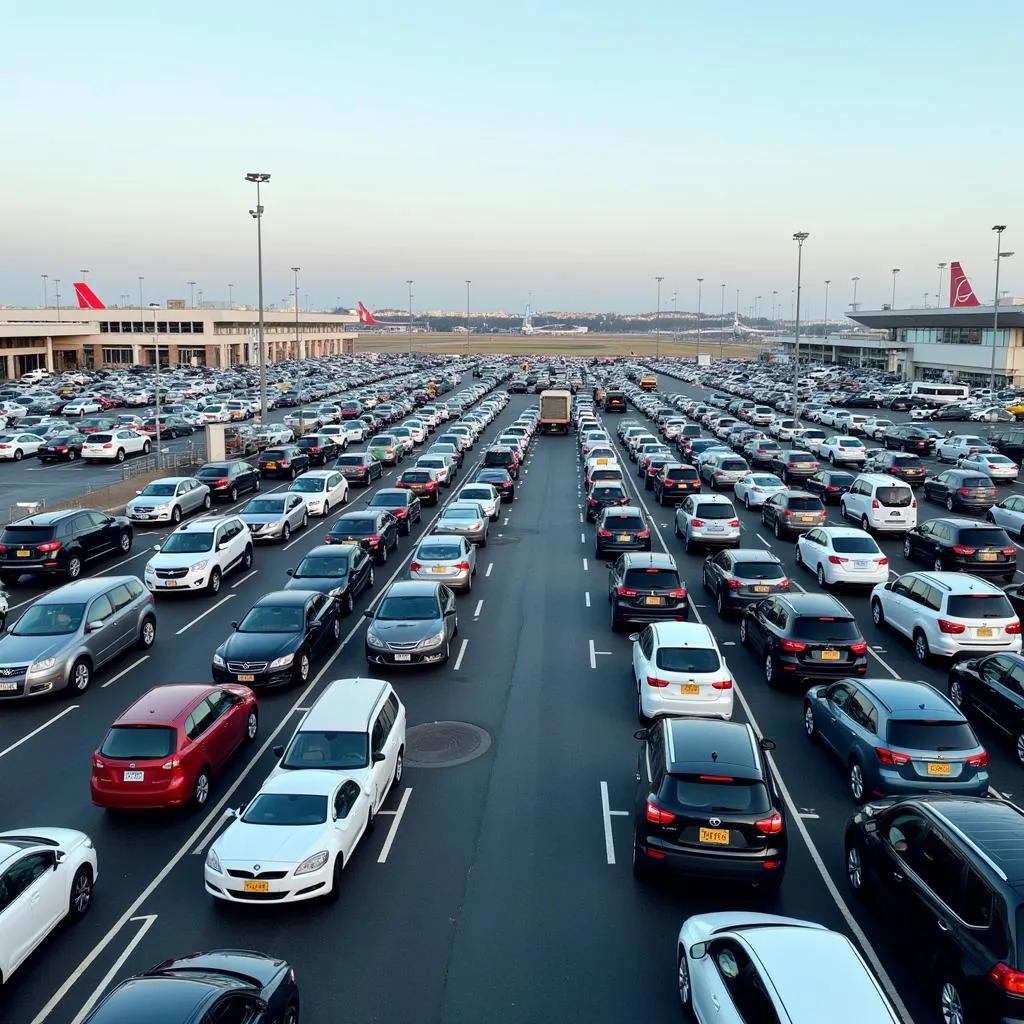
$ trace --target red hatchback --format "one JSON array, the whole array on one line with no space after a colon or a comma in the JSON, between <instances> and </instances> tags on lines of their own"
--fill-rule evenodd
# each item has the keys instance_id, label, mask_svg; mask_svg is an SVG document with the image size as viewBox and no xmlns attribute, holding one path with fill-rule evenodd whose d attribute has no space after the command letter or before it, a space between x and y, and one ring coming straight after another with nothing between
<instances>
[{"instance_id":1,"label":"red hatchback","mask_svg":"<svg viewBox=\"0 0 1024 1024\"><path fill-rule=\"evenodd\" d=\"M121 809L161 808L191 804L201 808L209 798L211 778L241 744L253 742L258 732L258 706L256 696L249 688L240 685L170 684L151 689L117 718L93 757L91 783L92 802L99 807Z\"/></svg>"}]
</instances>

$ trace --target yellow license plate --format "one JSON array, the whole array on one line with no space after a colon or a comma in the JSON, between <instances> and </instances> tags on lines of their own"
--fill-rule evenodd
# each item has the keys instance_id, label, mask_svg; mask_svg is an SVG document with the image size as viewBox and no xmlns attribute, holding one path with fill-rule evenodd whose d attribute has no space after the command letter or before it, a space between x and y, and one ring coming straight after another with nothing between
<instances>
[{"instance_id":1,"label":"yellow license plate","mask_svg":"<svg viewBox=\"0 0 1024 1024\"><path fill-rule=\"evenodd\" d=\"M753 588L754 592L759 593L764 593L770 590L769 586L765 585L755 585Z\"/></svg>"},{"instance_id":2,"label":"yellow license plate","mask_svg":"<svg viewBox=\"0 0 1024 1024\"><path fill-rule=\"evenodd\" d=\"M992 628L978 628L976 631L976 636L980 638L989 638L993 636L994 632Z\"/></svg>"},{"instance_id":3,"label":"yellow license plate","mask_svg":"<svg viewBox=\"0 0 1024 1024\"><path fill-rule=\"evenodd\" d=\"M661 605L663 602L663 598L656 596L649 596L645 598L645 605Z\"/></svg>"},{"instance_id":4,"label":"yellow license plate","mask_svg":"<svg viewBox=\"0 0 1024 1024\"><path fill-rule=\"evenodd\" d=\"M245 892L258 893L264 893L269 892L269 882L258 880L245 880L243 884L243 889Z\"/></svg>"},{"instance_id":5,"label":"yellow license plate","mask_svg":"<svg viewBox=\"0 0 1024 1024\"><path fill-rule=\"evenodd\" d=\"M949 776L951 773L951 765L947 763L933 763L929 762L927 766L927 774L934 776Z\"/></svg>"},{"instance_id":6,"label":"yellow license plate","mask_svg":"<svg viewBox=\"0 0 1024 1024\"><path fill-rule=\"evenodd\" d=\"M621 534L623 535L618 535L618 542L628 542L630 539L630 535L626 534Z\"/></svg>"},{"instance_id":7,"label":"yellow license plate","mask_svg":"<svg viewBox=\"0 0 1024 1024\"><path fill-rule=\"evenodd\" d=\"M730 835L729 830L721 829L699 828L699 842L718 845L728 845L730 840Z\"/></svg>"},{"instance_id":8,"label":"yellow license plate","mask_svg":"<svg viewBox=\"0 0 1024 1024\"><path fill-rule=\"evenodd\" d=\"M993 552L983 552L979 554L979 559L985 561L995 561L997 558L997 553Z\"/></svg>"},{"instance_id":9,"label":"yellow license plate","mask_svg":"<svg viewBox=\"0 0 1024 1024\"><path fill-rule=\"evenodd\" d=\"M607 458L599 458L595 460L597 466L605 466L609 463Z\"/></svg>"},{"instance_id":10,"label":"yellow license plate","mask_svg":"<svg viewBox=\"0 0 1024 1024\"><path fill-rule=\"evenodd\" d=\"M821 653L821 660L835 661L840 660L841 654L838 650L823 650Z\"/></svg>"},{"instance_id":11,"label":"yellow license plate","mask_svg":"<svg viewBox=\"0 0 1024 1024\"><path fill-rule=\"evenodd\" d=\"M28 549L17 549L17 557L30 557L32 552Z\"/></svg>"},{"instance_id":12,"label":"yellow license plate","mask_svg":"<svg viewBox=\"0 0 1024 1024\"><path fill-rule=\"evenodd\" d=\"M431 572L438 574L443 574L447 572L447 568L442 566L436 566L432 568Z\"/></svg>"},{"instance_id":13,"label":"yellow license plate","mask_svg":"<svg viewBox=\"0 0 1024 1024\"><path fill-rule=\"evenodd\" d=\"M246 683L254 681L255 677L253 674L241 674L237 676L238 682L244 682Z\"/></svg>"},{"instance_id":14,"label":"yellow license plate","mask_svg":"<svg viewBox=\"0 0 1024 1024\"><path fill-rule=\"evenodd\" d=\"M681 695L696 695L700 693L700 688L698 684L682 684L680 688Z\"/></svg>"},{"instance_id":15,"label":"yellow license plate","mask_svg":"<svg viewBox=\"0 0 1024 1024\"><path fill-rule=\"evenodd\" d=\"M276 469L277 467L277 463L275 462L267 462L266 464L266 468L269 469Z\"/></svg>"}]
</instances>

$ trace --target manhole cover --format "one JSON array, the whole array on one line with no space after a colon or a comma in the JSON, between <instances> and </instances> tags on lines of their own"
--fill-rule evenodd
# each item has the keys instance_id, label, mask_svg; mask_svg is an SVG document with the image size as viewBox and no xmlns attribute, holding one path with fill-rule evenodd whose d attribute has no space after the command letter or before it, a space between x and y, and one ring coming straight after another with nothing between
<instances>
[{"instance_id":1,"label":"manhole cover","mask_svg":"<svg viewBox=\"0 0 1024 1024\"><path fill-rule=\"evenodd\" d=\"M410 767L427 768L437 768L453 766L468 762L482 755L489 749L491 738L485 730L471 724L459 722L434 722L411 727L407 730L406 739L405 764Z\"/></svg>"}]
</instances>

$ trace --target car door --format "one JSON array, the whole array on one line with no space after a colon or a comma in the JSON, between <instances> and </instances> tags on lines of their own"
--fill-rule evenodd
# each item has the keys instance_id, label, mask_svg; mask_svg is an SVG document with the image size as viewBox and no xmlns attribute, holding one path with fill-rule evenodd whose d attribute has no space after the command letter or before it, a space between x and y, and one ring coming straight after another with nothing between
<instances>
[{"instance_id":1,"label":"car door","mask_svg":"<svg viewBox=\"0 0 1024 1024\"><path fill-rule=\"evenodd\" d=\"M311 651L319 651L331 637L330 625L334 622L336 603L327 594L317 594L307 602L304 611L306 626L306 646Z\"/></svg>"},{"instance_id":2,"label":"car door","mask_svg":"<svg viewBox=\"0 0 1024 1024\"><path fill-rule=\"evenodd\" d=\"M449 641L454 637L455 630L457 627L457 618L455 597L453 592L447 587L443 585L439 585L438 590L438 596L445 622L445 630L448 637Z\"/></svg>"},{"instance_id":3,"label":"car door","mask_svg":"<svg viewBox=\"0 0 1024 1024\"><path fill-rule=\"evenodd\" d=\"M285 497L285 517L291 528L294 529L301 527L304 514L305 503L302 497L297 494L292 494Z\"/></svg>"},{"instance_id":4,"label":"car door","mask_svg":"<svg viewBox=\"0 0 1024 1024\"><path fill-rule=\"evenodd\" d=\"M784 503L785 498L784 494L778 493L773 495L764 502L764 517L767 524L772 525L779 520Z\"/></svg>"},{"instance_id":5,"label":"car door","mask_svg":"<svg viewBox=\"0 0 1024 1024\"><path fill-rule=\"evenodd\" d=\"M971 689L970 697L975 705L998 725L1005 729L1011 730L1015 728L1017 717L1017 709L1012 687L1016 684L1007 677L1018 663L1011 655L998 654L983 660L978 667L979 684Z\"/></svg>"},{"instance_id":6,"label":"car door","mask_svg":"<svg viewBox=\"0 0 1024 1024\"><path fill-rule=\"evenodd\" d=\"M386 701L378 712L371 727L371 766L369 799L375 813L385 799L394 771L394 760L390 755L388 739L394 723L394 712Z\"/></svg>"},{"instance_id":7,"label":"car door","mask_svg":"<svg viewBox=\"0 0 1024 1024\"><path fill-rule=\"evenodd\" d=\"M113 608L114 615L111 628L116 631L117 639L117 653L121 653L135 642L138 638L138 624L137 617L132 608L134 601L128 584L119 584L108 591L107 596Z\"/></svg>"},{"instance_id":8,"label":"car door","mask_svg":"<svg viewBox=\"0 0 1024 1024\"><path fill-rule=\"evenodd\" d=\"M214 717L206 742L212 746L216 747L215 760L218 767L223 764L240 745L246 737L247 715L242 698L222 688L207 698Z\"/></svg>"},{"instance_id":9,"label":"car door","mask_svg":"<svg viewBox=\"0 0 1024 1024\"><path fill-rule=\"evenodd\" d=\"M648 625L640 633L637 641L632 644L632 657L634 677L637 681L638 688L642 688L649 672L654 646L654 634L653 627Z\"/></svg>"},{"instance_id":10,"label":"car door","mask_svg":"<svg viewBox=\"0 0 1024 1024\"><path fill-rule=\"evenodd\" d=\"M217 721L218 715L208 698L201 701L186 719L184 730L188 741L189 757L192 767L196 772L204 764L208 765L212 771L218 770L225 757L223 752L214 741L213 728Z\"/></svg>"},{"instance_id":11,"label":"car door","mask_svg":"<svg viewBox=\"0 0 1024 1024\"><path fill-rule=\"evenodd\" d=\"M55 871L56 855L54 851L34 851L18 858L7 867L0 879L0 925L2 929L0 945L9 961L5 978L37 947L67 911L67 894L63 889L61 873Z\"/></svg>"},{"instance_id":12,"label":"car door","mask_svg":"<svg viewBox=\"0 0 1024 1024\"><path fill-rule=\"evenodd\" d=\"M609 564L608 571L608 577L609 599L614 600L615 593L622 584L625 560L621 554L615 561Z\"/></svg>"},{"instance_id":13,"label":"car door","mask_svg":"<svg viewBox=\"0 0 1024 1024\"><path fill-rule=\"evenodd\" d=\"M91 601L86 612L85 646L89 651L95 666L98 667L113 659L121 650L120 636L115 611L106 591Z\"/></svg>"},{"instance_id":14,"label":"car door","mask_svg":"<svg viewBox=\"0 0 1024 1024\"><path fill-rule=\"evenodd\" d=\"M336 830L337 846L343 858L343 863L347 864L367 826L371 807L369 797L365 795L355 781L347 779L338 786L333 799L333 818Z\"/></svg>"},{"instance_id":15,"label":"car door","mask_svg":"<svg viewBox=\"0 0 1024 1024\"><path fill-rule=\"evenodd\" d=\"M338 473L332 473L327 479L327 488L329 499L333 505L340 503L344 503L347 499L347 484L342 474Z\"/></svg>"},{"instance_id":16,"label":"car door","mask_svg":"<svg viewBox=\"0 0 1024 1024\"><path fill-rule=\"evenodd\" d=\"M894 581L891 588L888 592L888 598L882 602L886 621L898 631L909 635L909 625L912 620L914 611L914 603L911 596L911 591L917 577L912 574L907 574Z\"/></svg>"},{"instance_id":17,"label":"car door","mask_svg":"<svg viewBox=\"0 0 1024 1024\"><path fill-rule=\"evenodd\" d=\"M819 529L815 529L808 532L798 539L798 549L802 547L803 551L801 556L805 565L814 573L819 564L824 566L827 562L829 547L826 535Z\"/></svg>"},{"instance_id":18,"label":"car door","mask_svg":"<svg viewBox=\"0 0 1024 1024\"><path fill-rule=\"evenodd\" d=\"M916 557L923 553L930 557L934 544L934 521L925 521L915 530L908 531L905 536L906 543L909 547L909 557Z\"/></svg>"}]
</instances>

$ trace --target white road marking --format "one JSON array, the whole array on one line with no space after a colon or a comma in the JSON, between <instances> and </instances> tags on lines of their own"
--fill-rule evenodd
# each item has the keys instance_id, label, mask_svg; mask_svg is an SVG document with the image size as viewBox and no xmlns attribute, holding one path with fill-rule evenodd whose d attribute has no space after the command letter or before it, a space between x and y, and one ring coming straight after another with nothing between
<instances>
[{"instance_id":1,"label":"white road marking","mask_svg":"<svg viewBox=\"0 0 1024 1024\"><path fill-rule=\"evenodd\" d=\"M474 618L479 618L481 614L482 609L484 602L481 598L478 602L474 611Z\"/></svg>"},{"instance_id":2,"label":"white road marking","mask_svg":"<svg viewBox=\"0 0 1024 1024\"><path fill-rule=\"evenodd\" d=\"M583 571L588 571L589 569L588 560L587 558L583 558Z\"/></svg>"},{"instance_id":3,"label":"white road marking","mask_svg":"<svg viewBox=\"0 0 1024 1024\"><path fill-rule=\"evenodd\" d=\"M612 866L616 863L611 822L612 813L610 808L607 782L601 779L600 787L602 814L606 852L607 863Z\"/></svg>"},{"instance_id":4,"label":"white road marking","mask_svg":"<svg viewBox=\"0 0 1024 1024\"><path fill-rule=\"evenodd\" d=\"M591 601L589 591L585 592L585 606L589 608L591 605Z\"/></svg>"},{"instance_id":5,"label":"white road marking","mask_svg":"<svg viewBox=\"0 0 1024 1024\"><path fill-rule=\"evenodd\" d=\"M463 638L460 648L454 667L454 671L459 671L468 646L469 640Z\"/></svg>"},{"instance_id":6,"label":"white road marking","mask_svg":"<svg viewBox=\"0 0 1024 1024\"><path fill-rule=\"evenodd\" d=\"M78 709L79 705L73 705L66 708L50 719L7 747L0 751L0 759L11 752L65 716Z\"/></svg>"},{"instance_id":7,"label":"white road marking","mask_svg":"<svg viewBox=\"0 0 1024 1024\"><path fill-rule=\"evenodd\" d=\"M229 594L192 620L176 632L176 635L181 635L201 620L228 601L234 598L236 594Z\"/></svg>"},{"instance_id":8,"label":"white road marking","mask_svg":"<svg viewBox=\"0 0 1024 1024\"><path fill-rule=\"evenodd\" d=\"M232 589L235 589L258 573L259 569L255 569L243 577L239 579L232 585Z\"/></svg>"},{"instance_id":9,"label":"white road marking","mask_svg":"<svg viewBox=\"0 0 1024 1024\"><path fill-rule=\"evenodd\" d=\"M106 688L110 686L126 675L134 669L149 659L150 655L144 655L107 681L102 684L101 688Z\"/></svg>"},{"instance_id":10,"label":"white road marking","mask_svg":"<svg viewBox=\"0 0 1024 1024\"><path fill-rule=\"evenodd\" d=\"M503 522L503 527L508 525L509 521L509 517L506 517Z\"/></svg>"},{"instance_id":11,"label":"white road marking","mask_svg":"<svg viewBox=\"0 0 1024 1024\"><path fill-rule=\"evenodd\" d=\"M389 855L413 790L410 786L404 790L399 806L395 812L393 820L384 844L378 858L378 864L385 864Z\"/></svg>"},{"instance_id":12,"label":"white road marking","mask_svg":"<svg viewBox=\"0 0 1024 1024\"><path fill-rule=\"evenodd\" d=\"M288 550L301 540L303 539L305 532L304 530L303 532L298 534L295 538L288 543L282 546L282 550Z\"/></svg>"},{"instance_id":13,"label":"white road marking","mask_svg":"<svg viewBox=\"0 0 1024 1024\"><path fill-rule=\"evenodd\" d=\"M485 574L485 578L490 577L493 567L493 563L489 563L486 570Z\"/></svg>"},{"instance_id":14,"label":"white road marking","mask_svg":"<svg viewBox=\"0 0 1024 1024\"><path fill-rule=\"evenodd\" d=\"M581 533L580 535L581 539L581 543L585 543L586 542L586 538L585 533Z\"/></svg>"},{"instance_id":15,"label":"white road marking","mask_svg":"<svg viewBox=\"0 0 1024 1024\"><path fill-rule=\"evenodd\" d=\"M770 547L770 543L761 536L759 532L755 534L758 538L765 546Z\"/></svg>"},{"instance_id":16,"label":"white road marking","mask_svg":"<svg viewBox=\"0 0 1024 1024\"><path fill-rule=\"evenodd\" d=\"M210 829L191 851L191 855L198 855L203 854L222 829L227 822L234 819L230 809L225 808L222 815L213 825Z\"/></svg>"},{"instance_id":17,"label":"white road marking","mask_svg":"<svg viewBox=\"0 0 1024 1024\"><path fill-rule=\"evenodd\" d=\"M593 638L588 641L589 645L589 660L591 669L596 669L596 653Z\"/></svg>"},{"instance_id":18,"label":"white road marking","mask_svg":"<svg viewBox=\"0 0 1024 1024\"><path fill-rule=\"evenodd\" d=\"M809 812L804 812L799 812L799 817L806 820L817 819L820 817L817 813Z\"/></svg>"}]
</instances>

